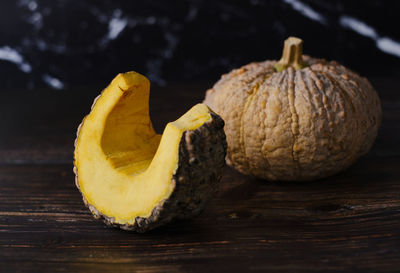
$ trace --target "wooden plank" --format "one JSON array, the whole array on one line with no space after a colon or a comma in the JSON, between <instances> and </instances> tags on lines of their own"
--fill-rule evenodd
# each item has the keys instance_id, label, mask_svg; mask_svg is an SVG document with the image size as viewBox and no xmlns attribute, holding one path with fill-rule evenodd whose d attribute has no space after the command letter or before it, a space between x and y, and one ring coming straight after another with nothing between
<instances>
[{"instance_id":1,"label":"wooden plank","mask_svg":"<svg viewBox=\"0 0 400 273\"><path fill-rule=\"evenodd\" d=\"M10 266L22 264L42 263L52 268L76 269L83 264L88 268L115 271L116 268L127 270L150 267L152 271L196 269L200 271L221 271L231 264L233 269L260 270L284 270L295 269L300 271L358 269L390 271L395 265L399 266L400 226L400 184L398 180L400 172L397 159L390 158L376 162L368 158L360 161L350 169L338 176L312 183L270 183L245 177L227 167L220 192L203 214L194 220L176 222L146 234L130 233L107 227L92 218L82 203L80 195L74 187L70 165L0 166L0 261Z\"/></svg>"}]
</instances>

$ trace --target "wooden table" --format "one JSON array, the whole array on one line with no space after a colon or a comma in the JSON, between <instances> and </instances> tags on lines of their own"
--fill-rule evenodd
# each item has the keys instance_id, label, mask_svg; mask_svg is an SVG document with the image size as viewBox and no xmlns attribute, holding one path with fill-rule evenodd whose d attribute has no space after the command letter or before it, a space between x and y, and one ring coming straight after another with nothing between
<instances>
[{"instance_id":1,"label":"wooden table","mask_svg":"<svg viewBox=\"0 0 400 273\"><path fill-rule=\"evenodd\" d=\"M273 183L244 176L227 167L224 173L219 193L200 216L192 220L175 222L145 234L132 233L107 227L101 222L94 220L83 204L79 193L74 184L72 169L72 154L76 128L100 89L94 87L80 88L65 91L43 90L26 91L18 90L0 92L0 272L224 272L230 270L234 272L265 271L290 272L400 272L400 79L386 79L373 79L373 83L380 92L384 111L384 119L379 136L371 152L346 171L331 178L313 182L289 182ZM207 85L177 85L163 88L153 88L151 95L151 114L156 129L160 132L165 124L181 115L192 105L202 100Z\"/></svg>"}]
</instances>

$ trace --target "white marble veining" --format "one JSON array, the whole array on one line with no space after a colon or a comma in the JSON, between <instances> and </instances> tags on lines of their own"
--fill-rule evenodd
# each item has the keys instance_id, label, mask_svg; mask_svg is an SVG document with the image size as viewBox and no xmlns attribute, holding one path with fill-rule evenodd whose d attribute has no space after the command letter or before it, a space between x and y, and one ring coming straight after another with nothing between
<instances>
[{"instance_id":1,"label":"white marble veining","mask_svg":"<svg viewBox=\"0 0 400 273\"><path fill-rule=\"evenodd\" d=\"M374 28L359 20L353 17L345 15L344 15L339 18L339 22L341 26L351 29L361 35L368 37L372 39L377 39L378 35Z\"/></svg>"},{"instance_id":2,"label":"white marble veining","mask_svg":"<svg viewBox=\"0 0 400 273\"><path fill-rule=\"evenodd\" d=\"M295 10L299 12L305 16L306 17L314 21L316 21L322 24L326 24L326 18L321 14L316 11L309 6L298 0L284 0L284 2L288 4Z\"/></svg>"},{"instance_id":3,"label":"white marble veining","mask_svg":"<svg viewBox=\"0 0 400 273\"><path fill-rule=\"evenodd\" d=\"M21 7L25 8L29 11L29 15L25 18L25 21L31 24L37 30L41 29L43 26L43 16L39 9L39 5L37 1L33 0L20 0L16 3Z\"/></svg>"},{"instance_id":4,"label":"white marble veining","mask_svg":"<svg viewBox=\"0 0 400 273\"><path fill-rule=\"evenodd\" d=\"M108 40L115 40L119 35L125 28L127 26L128 22L127 18L122 17L121 19L122 12L120 9L116 9L114 12L112 17L109 22L108 27L108 32L106 36Z\"/></svg>"},{"instance_id":5,"label":"white marble veining","mask_svg":"<svg viewBox=\"0 0 400 273\"><path fill-rule=\"evenodd\" d=\"M344 3L307 0L286 0L274 1L252 0L235 3L227 0L215 1L208 3L202 0L192 0L177 8L160 0L153 3L129 4L122 0L99 3L86 0L77 1L73 6L66 0L49 1L33 0L15 0L9 26L3 26L4 32L0 46L0 64L17 67L21 72L12 75L19 78L23 73L30 74L26 79L25 86L32 88L45 84L55 89L62 89L69 85L85 81L84 74L89 73L106 73L102 66L93 66L106 61L110 68L114 69L120 65L117 56L125 50L123 64L125 68L131 64L138 68L156 84L163 85L174 78L171 68L188 78L211 74L218 70L231 68L254 58L264 58L261 47L272 48L271 44L288 35L303 35L304 31L312 36L317 32L321 40L331 32L339 36L329 36L330 43L337 42L341 47L336 50L334 54L340 54L341 60L349 58L352 63L351 55L355 45L367 54L374 54L375 61L384 54L393 55L392 59L382 57L382 62L387 62L393 67L400 57L400 44L395 33L370 23L376 21L376 16L370 20L367 15L365 21L356 18L362 11L373 12L373 7L364 6L359 11ZM205 57L192 50L197 47L209 51ZM254 52L248 49L247 40L252 43L256 43ZM272 32L267 40L261 33ZM292 18L283 18L288 13L297 15ZM238 42L236 48L230 48L233 40ZM386 5L379 3L380 7L387 9ZM0 4L0 8L10 6ZM343 32L347 38L343 42ZM7 84L15 84L11 79Z\"/></svg>"},{"instance_id":6,"label":"white marble veining","mask_svg":"<svg viewBox=\"0 0 400 273\"><path fill-rule=\"evenodd\" d=\"M386 37L381 37L383 38L379 38L376 42L377 47L382 51L392 55L396 56L400 58L400 43L390 38Z\"/></svg>"},{"instance_id":7,"label":"white marble veining","mask_svg":"<svg viewBox=\"0 0 400 273\"><path fill-rule=\"evenodd\" d=\"M372 39L375 41L377 48L386 53L400 58L400 43L388 37L381 37L373 27L358 19L347 15L344 15L339 18L339 22L341 26L352 30L361 35Z\"/></svg>"},{"instance_id":8,"label":"white marble veining","mask_svg":"<svg viewBox=\"0 0 400 273\"><path fill-rule=\"evenodd\" d=\"M64 87L65 87L63 82L56 78L47 74L44 74L42 77L43 81L50 87L54 89L58 89L59 90L64 89Z\"/></svg>"},{"instance_id":9,"label":"white marble veining","mask_svg":"<svg viewBox=\"0 0 400 273\"><path fill-rule=\"evenodd\" d=\"M111 15L102 12L95 8L92 8L91 12L96 16L99 22L104 23L108 22L108 30L104 37L99 41L98 45L102 48L109 46L110 42L118 39L121 33L126 29L133 29L139 26L150 26L157 25L163 29L163 36L165 40L165 45L154 58L150 57L146 62L146 67L147 69L146 74L152 82L162 85L166 83L162 76L162 70L166 60L168 60L172 58L177 46L179 42L179 38L173 29L170 19L166 17L146 16L136 16L134 17L124 14L121 9L114 10ZM194 20L197 15L197 11L196 7L192 7L191 11L186 19L187 21ZM143 42L140 33L139 33L132 38L137 43Z\"/></svg>"},{"instance_id":10,"label":"white marble veining","mask_svg":"<svg viewBox=\"0 0 400 273\"><path fill-rule=\"evenodd\" d=\"M26 73L30 73L32 70L32 68L30 64L24 60L23 56L16 50L8 46L2 46L4 47L0 47L0 60L7 61L16 64L20 70Z\"/></svg>"}]
</instances>

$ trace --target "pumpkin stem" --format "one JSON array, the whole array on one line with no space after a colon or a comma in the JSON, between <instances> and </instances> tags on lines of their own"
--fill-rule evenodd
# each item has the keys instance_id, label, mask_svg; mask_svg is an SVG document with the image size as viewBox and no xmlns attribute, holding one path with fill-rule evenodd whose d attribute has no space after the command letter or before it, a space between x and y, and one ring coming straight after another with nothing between
<instances>
[{"instance_id":1,"label":"pumpkin stem","mask_svg":"<svg viewBox=\"0 0 400 273\"><path fill-rule=\"evenodd\" d=\"M277 72L281 72L289 67L293 67L294 69L299 70L307 66L303 61L302 58L302 46L303 42L301 39L294 37L289 37L289 38L285 40L284 44L283 53L281 59L275 64L274 68L275 68Z\"/></svg>"}]
</instances>

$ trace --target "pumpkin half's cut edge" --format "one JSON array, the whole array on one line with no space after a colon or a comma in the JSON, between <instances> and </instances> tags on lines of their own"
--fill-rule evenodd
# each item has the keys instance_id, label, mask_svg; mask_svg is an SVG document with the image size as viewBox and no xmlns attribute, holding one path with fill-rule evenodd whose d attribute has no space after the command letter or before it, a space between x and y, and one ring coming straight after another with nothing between
<instances>
[{"instance_id":1,"label":"pumpkin half's cut edge","mask_svg":"<svg viewBox=\"0 0 400 273\"><path fill-rule=\"evenodd\" d=\"M76 183L83 196L85 202L95 216L102 216L109 224L120 225L128 229L136 224L136 229L140 230L136 223L138 219L146 219L146 223L142 224L142 230L146 230L150 222L158 222L163 205L173 194L177 187L177 172L180 167L188 169L203 168L208 168L207 164L218 166L217 170L210 175L219 176L224 163L222 163L226 150L225 136L223 132L223 121L204 104L197 104L177 120L167 124L162 135L156 133L152 125L149 114L149 101L150 83L147 78L135 72L129 72L118 75L94 102L90 113L79 127L75 144L74 161L74 170L76 174ZM188 132L195 137L185 140L193 146L196 142L190 141L197 137L208 143L211 135L219 135L209 150L216 150L220 154L217 158L217 162L208 162L216 159L205 158L206 163L197 167L187 161L193 161L197 155L188 156L188 149L183 149L182 145ZM190 184L191 177L187 177L183 174L180 180L184 184ZM182 196L187 194L181 193L180 199L189 199L188 206L193 196ZM201 149L197 152L203 157L207 156ZM175 211L167 214L178 214L184 213ZM206 176L203 180L216 180ZM217 134L210 132L214 126ZM172 215L167 215L163 218L173 218ZM155 212L158 207L159 211Z\"/></svg>"}]
</instances>

